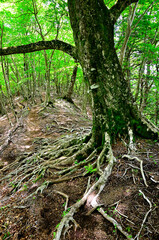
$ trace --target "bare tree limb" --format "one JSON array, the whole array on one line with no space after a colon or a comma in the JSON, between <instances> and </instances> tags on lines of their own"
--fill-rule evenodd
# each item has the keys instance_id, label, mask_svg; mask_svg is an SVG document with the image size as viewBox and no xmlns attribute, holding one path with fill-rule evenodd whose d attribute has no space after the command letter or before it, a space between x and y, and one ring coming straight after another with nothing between
<instances>
[{"instance_id":1,"label":"bare tree limb","mask_svg":"<svg viewBox=\"0 0 159 240\"><path fill-rule=\"evenodd\" d=\"M14 47L10 47L0 48L0 56L15 54L25 53L34 52L38 51L43 50L53 49L62 51L68 54L74 58L76 61L77 59L76 48L70 44L67 43L59 40L53 40L49 41L40 41L38 42L25 45L16 46Z\"/></svg>"},{"instance_id":2,"label":"bare tree limb","mask_svg":"<svg viewBox=\"0 0 159 240\"><path fill-rule=\"evenodd\" d=\"M143 17L147 12L152 5L153 7L153 4L158 0L156 0L152 2L147 8L144 12L139 18L137 22L133 27L131 30L134 30L142 19Z\"/></svg>"},{"instance_id":3,"label":"bare tree limb","mask_svg":"<svg viewBox=\"0 0 159 240\"><path fill-rule=\"evenodd\" d=\"M137 0L118 0L116 4L110 9L110 13L113 21L115 23L119 17L122 12L130 5L133 3L135 3L139 1Z\"/></svg>"}]
</instances>

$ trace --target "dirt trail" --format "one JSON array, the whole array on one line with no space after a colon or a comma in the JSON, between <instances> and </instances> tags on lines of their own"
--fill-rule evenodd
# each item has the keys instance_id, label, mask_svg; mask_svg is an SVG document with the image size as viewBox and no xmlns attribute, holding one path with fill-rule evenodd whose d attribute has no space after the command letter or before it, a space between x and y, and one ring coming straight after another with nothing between
<instances>
[{"instance_id":1,"label":"dirt trail","mask_svg":"<svg viewBox=\"0 0 159 240\"><path fill-rule=\"evenodd\" d=\"M152 203L153 208L144 226L139 239L142 240L159 240L159 143L150 141L138 139L136 142L138 150L138 156L143 160L146 179L148 184L148 189L144 184L140 171L140 166L138 162L134 160L123 159L122 156L128 152L121 142L117 142L113 147L114 154L117 159L117 163L114 168L113 173L109 179L107 184L100 196L99 203L101 203L107 213L115 218L123 227L131 235L135 236L139 230L145 215L149 208L147 201L139 194L139 190L142 190ZM54 190L67 194L69 198L69 207L82 197L86 189L89 175L84 177L57 184L51 185L41 193L26 201L26 197L32 193L45 179L41 179L31 185L26 185L14 192L12 184L13 180L12 176L7 180L0 181L0 240L4 239L23 240L27 239L42 240L49 240L53 239L56 228L64 213L64 208L66 200L63 195L55 193ZM20 156L26 152L34 152L38 149L59 137L63 135L69 135L76 133L84 134L89 132L91 128L91 119L84 117L79 109L72 105L62 100L56 100L55 107L42 110L42 106L35 106L30 109L24 109L22 116L22 126L18 128L11 138L10 143L0 157L0 169L15 161ZM118 231L95 210L91 215L86 214L91 210L88 203L76 213L75 218L79 226L77 229L71 228L66 235L65 239L76 240L81 240L85 239L90 240L119 240L126 239ZM4 144L7 135L10 128L7 120L4 116L0 118L0 145ZM93 173L90 183L94 183L98 177L97 173ZM0 172L0 179L4 177L8 172Z\"/></svg>"},{"instance_id":2,"label":"dirt trail","mask_svg":"<svg viewBox=\"0 0 159 240\"><path fill-rule=\"evenodd\" d=\"M12 140L6 151L4 151L2 156L0 160L2 161L6 159L14 160L17 155L23 152L28 151L33 151L35 146L34 142L40 143L40 141L44 142L46 138L47 139L53 140L58 137L64 134L70 134L73 132L79 131L83 132L87 131L91 129L91 120L83 116L80 110L75 107L74 105L70 104L65 101L58 99L60 100L56 100L54 109L51 107L44 110L41 106L34 106L28 109L27 108L23 111L22 118L22 122L23 126L16 131L12 137ZM8 123L7 116L0 117L0 144L2 145L6 138L7 134L11 128Z\"/></svg>"}]
</instances>

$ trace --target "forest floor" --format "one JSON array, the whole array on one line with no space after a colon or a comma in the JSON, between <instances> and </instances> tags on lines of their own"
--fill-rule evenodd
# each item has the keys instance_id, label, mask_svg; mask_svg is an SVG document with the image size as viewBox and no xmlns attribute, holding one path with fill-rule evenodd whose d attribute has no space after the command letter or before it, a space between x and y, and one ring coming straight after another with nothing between
<instances>
[{"instance_id":1,"label":"forest floor","mask_svg":"<svg viewBox=\"0 0 159 240\"><path fill-rule=\"evenodd\" d=\"M20 157L26 153L33 154L37 152L41 148L49 146L56 139L66 135L77 134L85 135L91 130L91 114L84 116L80 110L71 104L63 100L57 99L53 107L48 107L44 109L39 105L35 105L31 107L20 110L17 104L17 110L21 123L16 128L10 127L6 116L0 116L0 147L5 146L0 156L0 240L4 239L23 240L27 239L42 240L52 240L58 225L65 213L66 195L68 196L68 205L70 206L82 198L87 186L89 176L91 175L91 184L93 184L99 176L95 171L84 176L59 183L53 184L40 191L35 191L44 181L49 180L51 181L52 175L47 174L29 184L25 178L19 188L15 188L14 182L16 178L20 179L20 176L10 174L8 179L4 177L13 171L14 162ZM159 239L159 143L151 140L136 139L136 156L143 161L143 167L146 180L148 187L146 187L140 170L141 165L138 161L121 157L127 153L127 149L123 143L119 140L112 146L114 155L117 161L103 191L98 200L106 212L120 223L124 230L134 237L141 231L140 236L135 239L146 240L155 240ZM76 229L72 226L66 234L65 239L76 240L122 240L126 238L108 221L96 210L91 212L88 200L85 205L81 207L74 217L78 225ZM16 102L20 101L17 97ZM146 222L143 221L146 216ZM25 177L22 174L21 178ZM35 192L35 195L30 195Z\"/></svg>"}]
</instances>

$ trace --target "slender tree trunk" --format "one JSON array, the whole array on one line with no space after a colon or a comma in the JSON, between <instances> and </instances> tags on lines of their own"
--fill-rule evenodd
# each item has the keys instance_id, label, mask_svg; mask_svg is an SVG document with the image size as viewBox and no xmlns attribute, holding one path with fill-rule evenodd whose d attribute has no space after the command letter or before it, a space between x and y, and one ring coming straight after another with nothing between
<instances>
[{"instance_id":1,"label":"slender tree trunk","mask_svg":"<svg viewBox=\"0 0 159 240\"><path fill-rule=\"evenodd\" d=\"M123 69L123 73L125 78L128 83L128 85L131 92L130 80L131 72L130 67L130 63L131 49L130 49L127 47L125 55L125 60Z\"/></svg>"},{"instance_id":2,"label":"slender tree trunk","mask_svg":"<svg viewBox=\"0 0 159 240\"><path fill-rule=\"evenodd\" d=\"M155 124L158 125L158 121L159 117L158 118L159 114L159 91L156 90L156 102L155 106L156 104L155 109Z\"/></svg>"},{"instance_id":3,"label":"slender tree trunk","mask_svg":"<svg viewBox=\"0 0 159 240\"><path fill-rule=\"evenodd\" d=\"M12 63L11 62L10 67L16 78L17 82L17 87L18 93L17 91L18 96L20 94L22 95L24 99L26 98L24 89L22 83L18 83L22 80L21 74L18 69L17 65L12 55L11 57ZM19 94L19 90L20 88L20 92ZM11 64L13 63L13 65Z\"/></svg>"},{"instance_id":4,"label":"slender tree trunk","mask_svg":"<svg viewBox=\"0 0 159 240\"><path fill-rule=\"evenodd\" d=\"M45 63L45 69L46 75L45 73L46 79L46 88L45 103L44 102L45 106L50 102L51 102L50 93L50 75L48 61L48 57L45 49L43 52ZM37 23L39 30L39 32L38 32L40 35L43 41L45 40L45 37L42 31L42 29L37 16L38 12L37 7L36 0L32 0L34 12L35 19Z\"/></svg>"},{"instance_id":5,"label":"slender tree trunk","mask_svg":"<svg viewBox=\"0 0 159 240\"><path fill-rule=\"evenodd\" d=\"M5 107L6 105L5 97L2 89L2 87L0 84L0 114L3 114L1 115L6 114L9 124L12 126L13 124L11 120Z\"/></svg>"},{"instance_id":6,"label":"slender tree trunk","mask_svg":"<svg viewBox=\"0 0 159 240\"><path fill-rule=\"evenodd\" d=\"M150 61L148 61L147 64L147 70L146 77L142 79L142 97L140 103L140 110L142 113L145 108L146 108L148 97L149 92L152 86L153 82L149 84L150 74L151 73L150 66Z\"/></svg>"},{"instance_id":7,"label":"slender tree trunk","mask_svg":"<svg viewBox=\"0 0 159 240\"><path fill-rule=\"evenodd\" d=\"M158 125L159 113L159 92L156 88L156 100L155 115L155 124ZM158 79L159 77L159 67L158 62L157 60L156 69L157 74L156 75Z\"/></svg>"},{"instance_id":8,"label":"slender tree trunk","mask_svg":"<svg viewBox=\"0 0 159 240\"><path fill-rule=\"evenodd\" d=\"M72 96L74 86L76 79L77 73L78 65L76 65L73 70L72 77L71 75L71 80L68 87L66 95L62 98L66 99L68 101L73 103Z\"/></svg>"},{"instance_id":9,"label":"slender tree trunk","mask_svg":"<svg viewBox=\"0 0 159 240\"><path fill-rule=\"evenodd\" d=\"M34 56L32 62L33 63L32 67L33 65L32 79L33 77L33 95L32 93L33 99L34 104L36 101L36 89L37 91L36 87L37 83L36 85L36 76L35 63Z\"/></svg>"},{"instance_id":10,"label":"slender tree trunk","mask_svg":"<svg viewBox=\"0 0 159 240\"><path fill-rule=\"evenodd\" d=\"M9 70L7 62L5 59L6 58L1 57L2 70L5 82L6 92L7 90L8 101L12 112L15 118L16 119L17 119L16 116L14 108L15 110L15 108L13 100L13 98L10 87L9 74Z\"/></svg>"},{"instance_id":11,"label":"slender tree trunk","mask_svg":"<svg viewBox=\"0 0 159 240\"><path fill-rule=\"evenodd\" d=\"M28 58L26 54L24 52L23 58L24 56L24 76L26 83L25 85L27 89L26 92L27 90L27 100L30 94L30 90L29 75L29 69Z\"/></svg>"},{"instance_id":12,"label":"slender tree trunk","mask_svg":"<svg viewBox=\"0 0 159 240\"><path fill-rule=\"evenodd\" d=\"M129 38L131 34L131 28L135 15L136 8L137 8L138 3L139 2L135 3L135 5L133 9L132 10L132 6L129 7L129 12L128 21L128 25L126 30L124 42L121 49L119 63L120 61L121 67L125 56L126 51Z\"/></svg>"},{"instance_id":13,"label":"slender tree trunk","mask_svg":"<svg viewBox=\"0 0 159 240\"><path fill-rule=\"evenodd\" d=\"M1 83L0 85L0 114L3 114L1 115L5 114L6 110L5 109L5 105L4 96L3 98L4 94L4 92L3 94Z\"/></svg>"}]
</instances>

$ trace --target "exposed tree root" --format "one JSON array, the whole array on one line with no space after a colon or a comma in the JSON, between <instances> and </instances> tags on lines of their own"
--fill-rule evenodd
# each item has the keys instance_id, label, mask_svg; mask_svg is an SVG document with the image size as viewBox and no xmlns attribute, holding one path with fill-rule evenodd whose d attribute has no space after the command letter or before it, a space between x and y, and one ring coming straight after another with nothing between
<instances>
[{"instance_id":1,"label":"exposed tree root","mask_svg":"<svg viewBox=\"0 0 159 240\"><path fill-rule=\"evenodd\" d=\"M146 124L148 128L147 131L150 131L154 133L155 134L159 134L159 128L149 120L143 115L141 115L141 119L144 124Z\"/></svg>"},{"instance_id":2,"label":"exposed tree root","mask_svg":"<svg viewBox=\"0 0 159 240\"><path fill-rule=\"evenodd\" d=\"M148 187L148 185L144 174L143 165L143 161L137 157L135 156L125 155L124 154L122 158L127 158L131 160L138 160L136 161L140 162L140 169L143 180L146 187Z\"/></svg>"},{"instance_id":3,"label":"exposed tree root","mask_svg":"<svg viewBox=\"0 0 159 240\"><path fill-rule=\"evenodd\" d=\"M11 185L16 189L20 188L24 182L27 183L31 182L35 182L42 178L44 175L52 173L53 179L52 183L64 181L71 179L75 177L82 176L86 173L86 169L84 167L89 163L95 160L97 150L92 151L93 149L92 141L89 136L84 136L84 137L79 134L70 135L72 136L67 135L59 139L54 141L52 145L45 146L41 149L35 153L29 153L22 156L12 163L8 165L1 169L0 168L0 173L4 173L8 170L13 170L0 179L0 181L7 179L13 179ZM50 171L52 169L55 171Z\"/></svg>"},{"instance_id":4,"label":"exposed tree root","mask_svg":"<svg viewBox=\"0 0 159 240\"><path fill-rule=\"evenodd\" d=\"M66 199L65 208L65 212L67 210L69 198L68 195L65 194L59 191L54 190L54 192L55 192L65 197Z\"/></svg>"},{"instance_id":5,"label":"exposed tree root","mask_svg":"<svg viewBox=\"0 0 159 240\"><path fill-rule=\"evenodd\" d=\"M100 161L104 156L107 150L107 158L108 164L104 170L104 171L100 170L100 176L99 180L90 187L90 178L89 180L87 190L81 200L77 202L72 206L68 209L66 214L61 221L59 226L55 237L54 240L60 240L63 233L65 237L65 235L68 230L70 227L69 223L72 222L74 223L76 228L78 226L73 217L76 212L78 211L81 206L85 204L86 201L90 203L88 204L93 207L92 208L93 210L97 208L100 213L117 228L118 228L121 233L125 235L127 239L129 239L133 240L129 234L123 230L121 226L116 220L111 217L107 215L101 207L99 207L100 205L98 202L98 198L106 183L108 178L111 174L113 166L116 161L116 159L114 158L110 144L110 139L108 134L106 132L105 137L105 144L102 151L98 158L98 171L99 169ZM98 189L98 193L96 194L93 192L97 191Z\"/></svg>"},{"instance_id":6,"label":"exposed tree root","mask_svg":"<svg viewBox=\"0 0 159 240\"><path fill-rule=\"evenodd\" d=\"M77 202L72 206L68 208L68 197L66 194L56 191L56 193L66 197L65 213L60 223L54 240L60 240L62 236L66 234L71 227L70 222L74 224L76 229L78 227L78 223L74 220L74 215L79 209L87 201L92 208L88 213L89 216L96 208L100 214L110 222L128 239L133 240L132 236L124 230L120 224L106 213L99 202L99 196L106 184L108 177L111 175L113 166L116 161L111 148L109 135L105 132L105 142L101 150L94 148L94 144L91 135L83 137L81 134L72 134L71 136L67 135L56 140L50 145L44 146L35 153L30 153L26 154L4 168L0 169L0 173L5 174L5 176L1 178L1 181L8 179L13 179L11 183L14 191L22 187L24 183L34 183L43 177L52 174L52 181L45 181L32 193L25 199L27 199L41 192L51 184L62 182L81 176L85 176L89 171L89 166L92 172L93 168L100 176L97 182L90 186L90 177L89 179L87 188L81 200ZM143 166L143 161L135 156L125 155L123 157L140 162L140 169L143 180L146 187L148 186L144 173ZM128 147L129 153L134 153L136 149L133 140L133 133L131 129L129 129L129 133L130 141ZM152 205L142 192L141 193L148 202L150 206L150 210L146 214L140 229L135 238L138 239L148 215L152 209ZM104 170L102 169L103 163L107 164ZM7 175L6 171L13 169Z\"/></svg>"},{"instance_id":7,"label":"exposed tree root","mask_svg":"<svg viewBox=\"0 0 159 240\"><path fill-rule=\"evenodd\" d=\"M149 214L152 210L152 203L150 201L140 189L139 191L147 202L149 203L150 208L145 215L145 216L141 225L141 227L139 231L135 237L134 239L140 240L139 239L139 237L144 225L145 221L146 221Z\"/></svg>"},{"instance_id":8,"label":"exposed tree root","mask_svg":"<svg viewBox=\"0 0 159 240\"><path fill-rule=\"evenodd\" d=\"M103 215L103 217L113 224L115 228L117 228L127 239L132 240L135 238L132 238L130 234L123 230L122 226L113 218L111 217L106 213L105 212L103 209L104 208L99 208L98 211L99 212Z\"/></svg>"},{"instance_id":9,"label":"exposed tree root","mask_svg":"<svg viewBox=\"0 0 159 240\"><path fill-rule=\"evenodd\" d=\"M135 129L137 133L138 134L143 137L145 138L158 139L159 139L159 128L149 120L141 113L138 115L138 119L137 122L139 121L135 127L137 129Z\"/></svg>"},{"instance_id":10,"label":"exposed tree root","mask_svg":"<svg viewBox=\"0 0 159 240\"><path fill-rule=\"evenodd\" d=\"M133 153L137 150L133 140L134 140L133 137L133 132L131 128L128 128L129 140L128 150L128 154Z\"/></svg>"}]
</instances>

